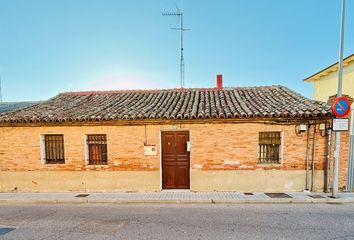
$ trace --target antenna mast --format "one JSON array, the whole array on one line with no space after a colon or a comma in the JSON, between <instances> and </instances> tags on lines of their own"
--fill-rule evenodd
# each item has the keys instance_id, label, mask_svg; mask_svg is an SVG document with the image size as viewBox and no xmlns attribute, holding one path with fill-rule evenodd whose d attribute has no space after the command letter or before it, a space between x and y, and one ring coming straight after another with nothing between
<instances>
[{"instance_id":1,"label":"antenna mast","mask_svg":"<svg viewBox=\"0 0 354 240\"><path fill-rule=\"evenodd\" d=\"M184 56L183 51L184 53L183 41L183 37L184 31L187 31L191 29L188 29L184 28L183 23L183 12L180 12L180 11L177 5L176 6L177 12L167 13L162 13L163 16L176 16L179 18L180 26L179 28L170 28L173 30L179 30L180 32L180 44L181 48L180 49L181 53L180 60L180 80L181 88L184 88L185 83L185 79L184 60Z\"/></svg>"}]
</instances>

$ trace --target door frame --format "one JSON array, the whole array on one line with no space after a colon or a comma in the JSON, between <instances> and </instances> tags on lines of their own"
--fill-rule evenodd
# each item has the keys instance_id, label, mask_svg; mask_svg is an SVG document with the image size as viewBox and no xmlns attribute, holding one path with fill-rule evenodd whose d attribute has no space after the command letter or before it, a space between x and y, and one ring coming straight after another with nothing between
<instances>
[{"instance_id":1,"label":"door frame","mask_svg":"<svg viewBox=\"0 0 354 240\"><path fill-rule=\"evenodd\" d=\"M191 129L179 128L177 129L160 129L159 134L159 143L160 147L159 151L160 155L160 191L165 190L167 189L163 189L163 185L162 172L163 171L162 164L162 136L163 132L188 132L189 136L189 141L191 142ZM189 153L189 189L181 189L184 190L190 190L191 182L191 157L192 147L191 150ZM175 189L178 190L182 190L180 189ZM174 190L173 188L172 190Z\"/></svg>"}]
</instances>

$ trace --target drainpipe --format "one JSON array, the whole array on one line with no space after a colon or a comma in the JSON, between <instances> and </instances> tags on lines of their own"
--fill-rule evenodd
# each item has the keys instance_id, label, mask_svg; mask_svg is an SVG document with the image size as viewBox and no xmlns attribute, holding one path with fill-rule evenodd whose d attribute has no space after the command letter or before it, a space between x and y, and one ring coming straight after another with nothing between
<instances>
[{"instance_id":1,"label":"drainpipe","mask_svg":"<svg viewBox=\"0 0 354 240\"><path fill-rule=\"evenodd\" d=\"M311 193L314 189L314 174L315 168L314 170L315 166L315 158L316 142L316 124L315 122L314 129L313 146L313 153L312 160L312 164L311 171L312 169L311 176Z\"/></svg>"},{"instance_id":2,"label":"drainpipe","mask_svg":"<svg viewBox=\"0 0 354 240\"><path fill-rule=\"evenodd\" d=\"M325 192L328 193L329 193L329 180L330 166L331 148L332 130L330 126L327 130L327 147L326 162L325 179Z\"/></svg>"},{"instance_id":3,"label":"drainpipe","mask_svg":"<svg viewBox=\"0 0 354 240\"><path fill-rule=\"evenodd\" d=\"M312 124L308 123L307 134L307 139L306 156L306 181L305 190L309 190L308 183L309 167L310 148L310 131L311 125Z\"/></svg>"},{"instance_id":4,"label":"drainpipe","mask_svg":"<svg viewBox=\"0 0 354 240\"><path fill-rule=\"evenodd\" d=\"M354 135L350 135L350 142L349 159L349 163L348 170L349 168L347 179L348 179L347 181L348 183L346 189L348 191L353 191L353 187L354 171L354 165L353 167L354 161L354 155L353 157L354 151Z\"/></svg>"}]
</instances>

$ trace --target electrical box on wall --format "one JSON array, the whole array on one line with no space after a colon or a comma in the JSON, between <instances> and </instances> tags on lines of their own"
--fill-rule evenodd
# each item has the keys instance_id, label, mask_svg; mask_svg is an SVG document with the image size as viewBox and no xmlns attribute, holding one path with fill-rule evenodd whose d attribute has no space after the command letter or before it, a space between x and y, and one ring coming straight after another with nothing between
<instances>
[{"instance_id":1,"label":"electrical box on wall","mask_svg":"<svg viewBox=\"0 0 354 240\"><path fill-rule=\"evenodd\" d=\"M190 152L191 150L191 142L189 141L187 141L187 152Z\"/></svg>"},{"instance_id":2,"label":"electrical box on wall","mask_svg":"<svg viewBox=\"0 0 354 240\"><path fill-rule=\"evenodd\" d=\"M307 128L307 125L305 124L300 124L298 129L300 133L301 132L306 132Z\"/></svg>"},{"instance_id":3,"label":"electrical box on wall","mask_svg":"<svg viewBox=\"0 0 354 240\"><path fill-rule=\"evenodd\" d=\"M326 130L326 124L325 123L321 123L319 126L319 130L323 131Z\"/></svg>"},{"instance_id":4,"label":"electrical box on wall","mask_svg":"<svg viewBox=\"0 0 354 240\"><path fill-rule=\"evenodd\" d=\"M156 145L151 145L147 146L144 146L144 155L146 156L150 156L157 155L157 149Z\"/></svg>"}]
</instances>

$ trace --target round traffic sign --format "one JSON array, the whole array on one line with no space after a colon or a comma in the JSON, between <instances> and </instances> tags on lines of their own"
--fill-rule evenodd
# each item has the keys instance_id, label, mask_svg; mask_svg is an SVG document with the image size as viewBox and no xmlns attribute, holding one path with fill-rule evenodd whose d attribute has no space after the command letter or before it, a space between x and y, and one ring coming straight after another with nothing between
<instances>
[{"instance_id":1,"label":"round traffic sign","mask_svg":"<svg viewBox=\"0 0 354 240\"><path fill-rule=\"evenodd\" d=\"M347 116L350 112L350 102L344 97L339 97L335 99L334 100L332 104L332 111L335 116L339 117L343 117Z\"/></svg>"}]
</instances>

